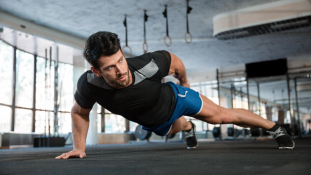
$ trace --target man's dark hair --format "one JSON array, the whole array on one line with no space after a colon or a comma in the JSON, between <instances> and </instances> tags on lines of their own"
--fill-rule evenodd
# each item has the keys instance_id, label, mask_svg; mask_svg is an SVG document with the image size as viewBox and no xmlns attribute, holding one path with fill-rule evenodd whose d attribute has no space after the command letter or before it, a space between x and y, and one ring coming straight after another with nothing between
<instances>
[{"instance_id":1,"label":"man's dark hair","mask_svg":"<svg viewBox=\"0 0 311 175\"><path fill-rule=\"evenodd\" d=\"M117 34L116 34L109 32L104 31L100 31L98 32L93 34L87 39L84 50L83 54L85 58L95 69L100 70L99 65L97 61L102 56L109 56L114 54L118 52L121 47L120 45L120 41Z\"/></svg>"}]
</instances>

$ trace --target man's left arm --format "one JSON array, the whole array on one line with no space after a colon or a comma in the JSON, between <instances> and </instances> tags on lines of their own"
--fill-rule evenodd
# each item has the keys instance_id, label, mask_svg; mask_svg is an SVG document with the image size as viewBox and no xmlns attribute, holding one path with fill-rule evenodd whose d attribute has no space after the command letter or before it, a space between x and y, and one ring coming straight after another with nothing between
<instances>
[{"instance_id":1,"label":"man's left arm","mask_svg":"<svg viewBox=\"0 0 311 175\"><path fill-rule=\"evenodd\" d=\"M172 75L171 74L177 79L178 79L178 84L182 86L190 88L190 84L187 78L186 74L186 70L184 65L181 59L179 58L175 55L171 53L170 52L171 58L171 62L169 71L168 75Z\"/></svg>"}]
</instances>

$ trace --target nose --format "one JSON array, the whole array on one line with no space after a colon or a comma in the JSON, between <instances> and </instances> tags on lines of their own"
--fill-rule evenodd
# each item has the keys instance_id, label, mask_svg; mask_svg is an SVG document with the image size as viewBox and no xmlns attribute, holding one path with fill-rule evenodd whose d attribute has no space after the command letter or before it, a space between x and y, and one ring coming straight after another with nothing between
<instances>
[{"instance_id":1,"label":"nose","mask_svg":"<svg viewBox=\"0 0 311 175\"><path fill-rule=\"evenodd\" d=\"M123 69L120 65L116 65L117 74L121 74L121 75L125 73Z\"/></svg>"}]
</instances>

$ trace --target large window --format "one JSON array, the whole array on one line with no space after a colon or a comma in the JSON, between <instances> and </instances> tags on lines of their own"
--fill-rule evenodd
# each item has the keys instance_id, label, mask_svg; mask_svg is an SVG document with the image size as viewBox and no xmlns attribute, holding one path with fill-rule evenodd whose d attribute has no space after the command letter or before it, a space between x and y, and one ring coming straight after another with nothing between
<instances>
[{"instance_id":1,"label":"large window","mask_svg":"<svg viewBox=\"0 0 311 175\"><path fill-rule=\"evenodd\" d=\"M129 122L130 124L130 130L131 132L135 132L136 128L138 125L139 124L131 121Z\"/></svg>"},{"instance_id":2,"label":"large window","mask_svg":"<svg viewBox=\"0 0 311 175\"><path fill-rule=\"evenodd\" d=\"M0 106L1 115L0 116L0 132L6 132L10 131L11 121L11 115L12 109L9 107L4 106Z\"/></svg>"},{"instance_id":3,"label":"large window","mask_svg":"<svg viewBox=\"0 0 311 175\"><path fill-rule=\"evenodd\" d=\"M12 47L0 40L0 86L0 103L6 104L7 105L11 105L12 103L12 95L13 65L13 47ZM10 107L4 106L0 106L1 115L0 116L0 132L6 132L10 131L11 123L11 118L12 108Z\"/></svg>"},{"instance_id":4,"label":"large window","mask_svg":"<svg viewBox=\"0 0 311 175\"><path fill-rule=\"evenodd\" d=\"M69 64L59 63L58 73L59 75L59 106L59 111L71 111L71 110L73 103L73 66ZM71 114L69 113L65 113L61 112L58 114L59 128L59 133L66 133L71 132Z\"/></svg>"},{"instance_id":5,"label":"large window","mask_svg":"<svg viewBox=\"0 0 311 175\"><path fill-rule=\"evenodd\" d=\"M15 121L15 127L14 131L17 132L26 133L30 133L32 130L32 112L31 110L21 109L16 108Z\"/></svg>"},{"instance_id":6,"label":"large window","mask_svg":"<svg viewBox=\"0 0 311 175\"><path fill-rule=\"evenodd\" d=\"M57 132L62 133L68 133L72 131L71 124L71 114L69 113L60 113L58 114L59 122L59 131Z\"/></svg>"},{"instance_id":7,"label":"large window","mask_svg":"<svg viewBox=\"0 0 311 175\"><path fill-rule=\"evenodd\" d=\"M15 106L20 107L32 108L33 106L33 86L34 78L33 80L34 70L34 56L28 53L18 50L16 50L16 90L15 88L16 96ZM32 111L28 109L22 109L16 108L15 111L15 122L14 131L17 132L31 132L32 130Z\"/></svg>"},{"instance_id":8,"label":"large window","mask_svg":"<svg viewBox=\"0 0 311 175\"><path fill-rule=\"evenodd\" d=\"M33 131L34 124L35 126L34 131L37 133L48 133L50 128L50 133L54 134L54 71L54 67L55 61L50 61L38 56L35 63L35 55L16 49L0 40L0 92L0 109L1 113L0 118L0 132L7 132L11 131L12 119L14 119L14 132L25 133L29 133ZM59 133L67 133L71 131L71 121L70 112L73 102L73 66L69 64L59 63L58 73L59 71L59 100L60 106L58 115L59 129ZM15 91L13 89L13 69L14 59L16 59L16 84ZM15 94L15 104L12 103L13 91ZM35 88L34 87L34 76L36 77ZM16 58L14 58L14 50L16 50ZM15 109L13 116L12 116L12 109ZM34 89L36 89L35 94L35 99L34 98ZM33 123L33 118L35 119L35 123ZM34 69L36 63L36 71ZM34 107L33 104L35 100L35 105ZM34 108L35 113L32 112Z\"/></svg>"},{"instance_id":9,"label":"large window","mask_svg":"<svg viewBox=\"0 0 311 175\"><path fill-rule=\"evenodd\" d=\"M16 106L32 108L33 96L33 89L34 61L34 56L28 53L18 50L16 52Z\"/></svg>"},{"instance_id":10,"label":"large window","mask_svg":"<svg viewBox=\"0 0 311 175\"><path fill-rule=\"evenodd\" d=\"M51 69L50 66L50 62L44 58L40 57L37 57L37 65L36 84L36 108L39 109L53 110L54 108L54 62L51 62Z\"/></svg>"},{"instance_id":11,"label":"large window","mask_svg":"<svg viewBox=\"0 0 311 175\"><path fill-rule=\"evenodd\" d=\"M106 110L105 119L105 132L109 133L116 132L124 132L125 130L125 118L122 117L122 116L114 114L113 115L110 111Z\"/></svg>"},{"instance_id":12,"label":"large window","mask_svg":"<svg viewBox=\"0 0 311 175\"><path fill-rule=\"evenodd\" d=\"M107 133L124 132L126 129L126 119L120 115L114 114L107 110L105 110L105 127L104 125L106 134ZM96 118L97 126L97 132L100 133L101 133L102 126L101 119L101 107L100 105L96 103L95 105L97 105L97 120ZM137 123L130 121L129 122L129 131L133 133L138 125Z\"/></svg>"},{"instance_id":13,"label":"large window","mask_svg":"<svg viewBox=\"0 0 311 175\"><path fill-rule=\"evenodd\" d=\"M54 114L53 112L37 111L36 112L36 117L35 132L38 133L44 133L48 134L49 130L49 126L50 128L50 133L53 133L54 129ZM50 121L49 123L47 122ZM50 122L50 126L49 124Z\"/></svg>"},{"instance_id":14,"label":"large window","mask_svg":"<svg viewBox=\"0 0 311 175\"><path fill-rule=\"evenodd\" d=\"M13 47L12 47L0 40L0 85L0 103L2 103L10 105L12 104L12 92L13 64ZM0 116L0 120L1 118L3 116Z\"/></svg>"},{"instance_id":15,"label":"large window","mask_svg":"<svg viewBox=\"0 0 311 175\"><path fill-rule=\"evenodd\" d=\"M73 104L73 66L68 64L60 63L59 64L58 72L59 76L59 96L62 97L58 100L60 100L60 106L59 110L62 111L70 111Z\"/></svg>"}]
</instances>

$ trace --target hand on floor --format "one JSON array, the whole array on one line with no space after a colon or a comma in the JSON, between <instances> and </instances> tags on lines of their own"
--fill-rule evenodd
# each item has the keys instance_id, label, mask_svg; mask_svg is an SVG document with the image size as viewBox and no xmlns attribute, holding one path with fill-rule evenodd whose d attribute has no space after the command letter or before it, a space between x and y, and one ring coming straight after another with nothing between
<instances>
[{"instance_id":1,"label":"hand on floor","mask_svg":"<svg viewBox=\"0 0 311 175\"><path fill-rule=\"evenodd\" d=\"M54 159L68 159L70 157L77 157L82 158L86 157L86 153L84 151L76 150L72 150L72 151L65 153L64 153Z\"/></svg>"}]
</instances>

